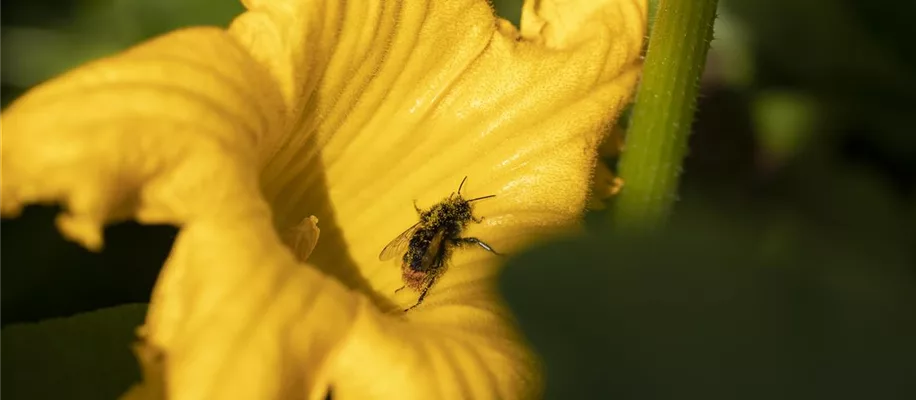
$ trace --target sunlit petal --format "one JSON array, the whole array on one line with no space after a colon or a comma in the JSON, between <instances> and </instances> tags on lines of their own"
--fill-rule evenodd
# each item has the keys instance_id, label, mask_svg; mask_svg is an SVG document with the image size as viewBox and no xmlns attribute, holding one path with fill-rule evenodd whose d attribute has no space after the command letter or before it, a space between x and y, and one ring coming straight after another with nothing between
<instances>
[{"instance_id":1,"label":"sunlit petal","mask_svg":"<svg viewBox=\"0 0 916 400\"><path fill-rule=\"evenodd\" d=\"M411 201L428 208L456 189L463 176L469 176L462 193L469 196L497 195L475 204L475 214L486 219L467 231L508 254L578 222L586 204L597 158L596 148L628 99L636 80L645 22L645 5L638 1L533 1L525 6L521 31L496 18L484 0L344 2L331 1L253 0L228 32L202 28L177 32L75 71L32 92L4 113L2 212L14 215L25 203L62 201L68 210L58 223L66 235L94 249L101 246L100 225L115 218L177 224L182 228L155 291L143 339L161 358L162 383L169 398L323 398L330 388L336 398L512 398L536 396L541 387L540 370L492 286L501 259L478 249L458 249L449 270L421 306L406 314L400 310L416 302L416 292L393 293L402 285L398 265L377 261L382 246L417 220Z\"/></svg>"},{"instance_id":2,"label":"sunlit petal","mask_svg":"<svg viewBox=\"0 0 916 400\"><path fill-rule=\"evenodd\" d=\"M308 262L373 299L379 308L394 315L364 320L341 352L332 383L336 396L361 397L437 398L456 393L473 393L478 397L511 397L538 390L535 361L518 339L491 285L500 259L477 249L457 251L448 272L421 306L400 319L400 310L416 302L417 294L408 290L393 294L403 284L397 264L377 261L384 244L417 221L412 202L427 208L456 190L463 176L469 177L463 191L467 197L495 194L497 198L476 204L476 215L485 217L483 224L471 226L467 232L508 253L576 223L581 217L592 186L597 147L626 102L637 77L645 25L645 3L637 1L528 2L520 31L495 17L486 1L346 2L248 1L249 13L237 20L232 29L281 81L292 83L285 94L295 122L288 142L277 147L261 178L281 230L313 213L322 220L322 238Z\"/></svg>"}]
</instances>

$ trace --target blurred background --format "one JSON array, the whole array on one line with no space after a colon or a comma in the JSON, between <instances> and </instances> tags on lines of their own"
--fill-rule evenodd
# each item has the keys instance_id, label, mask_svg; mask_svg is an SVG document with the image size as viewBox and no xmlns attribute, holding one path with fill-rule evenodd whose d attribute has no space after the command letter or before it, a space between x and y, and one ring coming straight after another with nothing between
<instances>
[{"instance_id":1,"label":"blurred background","mask_svg":"<svg viewBox=\"0 0 916 400\"><path fill-rule=\"evenodd\" d=\"M604 210L589 213L590 234L546 246L511 260L502 281L504 292L531 340L547 361L549 398L680 398L696 396L727 398L916 398L916 128L916 43L912 24L916 17L916 2L883 0L721 0L683 176L681 196L670 228L649 237L625 237L607 231ZM175 234L175 228L121 223L106 230L106 251L93 255L62 239L53 228L54 207L30 207L20 218L2 220L2 395L8 398L107 398L119 394L140 376L127 347ZM243 8L234 0L19 0L2 4L2 107L29 88L68 69L178 27L205 24L225 25ZM494 3L499 15L518 23L521 0L499 0Z\"/></svg>"}]
</instances>

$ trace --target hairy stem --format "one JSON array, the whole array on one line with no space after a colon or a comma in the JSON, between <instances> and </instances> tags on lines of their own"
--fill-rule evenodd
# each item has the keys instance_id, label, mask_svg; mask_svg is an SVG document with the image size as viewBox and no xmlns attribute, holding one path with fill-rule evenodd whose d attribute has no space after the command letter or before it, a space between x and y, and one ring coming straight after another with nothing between
<instances>
[{"instance_id":1,"label":"hairy stem","mask_svg":"<svg viewBox=\"0 0 916 400\"><path fill-rule=\"evenodd\" d=\"M643 74L619 166L619 173L626 185L616 199L610 217L615 226L625 229L648 230L664 224L677 198L678 183L694 113L700 77L703 70L713 30L717 0L660 0L651 34Z\"/></svg>"}]
</instances>

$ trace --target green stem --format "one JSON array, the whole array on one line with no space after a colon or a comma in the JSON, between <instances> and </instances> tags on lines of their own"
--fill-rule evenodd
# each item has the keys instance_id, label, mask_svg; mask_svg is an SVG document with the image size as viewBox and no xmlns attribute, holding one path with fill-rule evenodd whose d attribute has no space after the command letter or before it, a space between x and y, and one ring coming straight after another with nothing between
<instances>
[{"instance_id":1,"label":"green stem","mask_svg":"<svg viewBox=\"0 0 916 400\"><path fill-rule=\"evenodd\" d=\"M678 181L692 123L700 76L704 68L707 52L712 35L717 0L661 0L652 30L641 81L627 134L625 147L619 163L619 173L626 185L616 199L610 216L614 226L625 229L645 230L657 228L665 222L677 197Z\"/></svg>"}]
</instances>

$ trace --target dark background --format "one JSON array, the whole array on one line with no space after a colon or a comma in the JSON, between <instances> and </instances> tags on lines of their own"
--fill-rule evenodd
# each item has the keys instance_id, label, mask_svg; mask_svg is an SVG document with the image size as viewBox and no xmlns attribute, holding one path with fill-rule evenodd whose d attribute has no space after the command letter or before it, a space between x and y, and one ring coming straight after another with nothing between
<instances>
[{"instance_id":1,"label":"dark background","mask_svg":"<svg viewBox=\"0 0 916 400\"><path fill-rule=\"evenodd\" d=\"M916 379L912 347L916 310L916 136L916 44L913 26L916 2L881 0L723 0L702 86L694 132L684 167L681 197L671 228L652 237L619 237L606 231L602 210L589 214L590 235L534 250L537 257L523 255L511 262L503 281L505 292L537 348L547 358L551 398L603 395L634 398L715 397L834 397L905 398ZM53 227L54 207L28 207L20 218L2 220L2 256L3 394L22 399L36 394L25 387L44 378L43 367L60 362L39 360L67 353L52 351L70 326L81 326L78 318L23 325L124 304L146 302L158 271L169 250L176 229L124 223L106 229L106 250L95 255L61 238ZM29 87L76 65L184 25L225 24L242 8L232 0L4 1L2 16L2 101L4 107ZM127 363L109 393L117 393L137 376L125 346L142 313L142 304L107 327L75 327L76 332L113 331L124 347L97 347L78 341L90 358L95 350L123 349L113 360ZM517 1L497 2L498 12L517 23ZM106 365L86 373L104 377ZM87 386L87 398L99 397Z\"/></svg>"}]
</instances>

